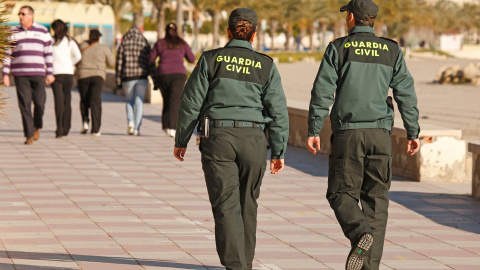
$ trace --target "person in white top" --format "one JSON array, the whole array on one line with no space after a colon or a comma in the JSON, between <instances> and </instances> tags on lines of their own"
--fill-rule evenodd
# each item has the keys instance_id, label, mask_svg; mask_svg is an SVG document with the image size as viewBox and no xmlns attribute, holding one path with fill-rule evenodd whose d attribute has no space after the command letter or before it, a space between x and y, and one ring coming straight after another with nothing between
<instances>
[{"instance_id":1,"label":"person in white top","mask_svg":"<svg viewBox=\"0 0 480 270\"><path fill-rule=\"evenodd\" d=\"M68 27L62 20L56 20L52 22L51 27L54 32L53 41L53 75L55 76L55 80L52 84L52 88L54 96L55 110L57 128L56 129L56 138L67 136L71 126L71 91L73 86L74 76L74 65L78 63L81 59L81 53L77 44L72 38L67 35Z\"/></svg>"}]
</instances>

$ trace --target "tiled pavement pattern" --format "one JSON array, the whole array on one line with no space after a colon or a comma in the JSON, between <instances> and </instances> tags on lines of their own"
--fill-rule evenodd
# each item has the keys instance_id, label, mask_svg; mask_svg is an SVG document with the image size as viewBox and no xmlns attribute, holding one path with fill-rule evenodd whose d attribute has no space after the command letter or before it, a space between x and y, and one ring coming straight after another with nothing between
<instances>
[{"instance_id":1,"label":"tiled pavement pattern","mask_svg":"<svg viewBox=\"0 0 480 270\"><path fill-rule=\"evenodd\" d=\"M47 89L48 96L44 128L39 141L31 145L23 145L24 139L13 87L9 87L11 109L9 117L1 117L5 124L0 124L0 269L99 269L221 269L215 250L213 231L214 227L199 159L200 155L192 139L183 164L172 157L173 140L161 132L160 116L161 106L147 104L140 137L126 136L125 106L120 97L104 94L102 136L79 135L80 123L77 92L73 92L73 127L69 136L56 140L51 89ZM288 148L285 171L275 176L267 174L263 182L259 211L258 241L254 269L298 269L342 269L349 250L349 243L343 235L325 198L327 167L327 156L312 156L305 149ZM470 199L470 184L438 184L418 183L397 179L392 183L390 216L381 269L480 269L480 201Z\"/></svg>"}]
</instances>

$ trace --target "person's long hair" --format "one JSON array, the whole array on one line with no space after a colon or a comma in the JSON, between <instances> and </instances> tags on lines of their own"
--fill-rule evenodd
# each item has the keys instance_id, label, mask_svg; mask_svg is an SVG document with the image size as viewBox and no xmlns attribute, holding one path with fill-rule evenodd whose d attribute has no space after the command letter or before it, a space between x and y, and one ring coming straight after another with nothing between
<instances>
[{"instance_id":1,"label":"person's long hair","mask_svg":"<svg viewBox=\"0 0 480 270\"><path fill-rule=\"evenodd\" d=\"M165 39L167 46L168 49L178 49L184 47L185 43L185 42L182 38L178 36L177 27L175 23L171 23L167 24L166 29Z\"/></svg>"},{"instance_id":2,"label":"person's long hair","mask_svg":"<svg viewBox=\"0 0 480 270\"><path fill-rule=\"evenodd\" d=\"M54 32L53 39L54 37L54 46L59 44L63 39L64 37L70 38L67 33L68 33L68 28L66 23L61 20L57 19L58 20L53 21L51 25L51 27Z\"/></svg>"}]
</instances>

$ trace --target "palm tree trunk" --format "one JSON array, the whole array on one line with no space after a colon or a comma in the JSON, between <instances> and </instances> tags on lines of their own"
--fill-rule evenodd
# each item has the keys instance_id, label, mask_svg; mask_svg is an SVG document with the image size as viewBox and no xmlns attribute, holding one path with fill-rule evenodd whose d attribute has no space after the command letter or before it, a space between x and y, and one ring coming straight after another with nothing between
<instances>
[{"instance_id":1,"label":"palm tree trunk","mask_svg":"<svg viewBox=\"0 0 480 270\"><path fill-rule=\"evenodd\" d=\"M314 50L314 43L313 38L314 32L314 28L313 24L308 26L309 43L309 50L312 51Z\"/></svg>"},{"instance_id":2,"label":"palm tree trunk","mask_svg":"<svg viewBox=\"0 0 480 270\"><path fill-rule=\"evenodd\" d=\"M217 48L219 44L218 45L219 39L219 30L220 16L220 12L218 11L213 11L212 21L213 33L213 41L212 48Z\"/></svg>"},{"instance_id":3,"label":"palm tree trunk","mask_svg":"<svg viewBox=\"0 0 480 270\"><path fill-rule=\"evenodd\" d=\"M164 32L165 28L165 9L164 4L166 4L162 1L157 1L155 6L158 12L157 15L157 24L156 28L157 34L157 39L161 39L165 34Z\"/></svg>"},{"instance_id":4,"label":"palm tree trunk","mask_svg":"<svg viewBox=\"0 0 480 270\"><path fill-rule=\"evenodd\" d=\"M326 34L327 32L327 23L323 22L322 25L322 40L321 47L322 49L327 46Z\"/></svg>"},{"instance_id":5,"label":"palm tree trunk","mask_svg":"<svg viewBox=\"0 0 480 270\"><path fill-rule=\"evenodd\" d=\"M285 33L286 35L285 50L288 51L290 50L290 39L292 36L292 27L289 25L287 25L286 33Z\"/></svg>"},{"instance_id":6,"label":"palm tree trunk","mask_svg":"<svg viewBox=\"0 0 480 270\"><path fill-rule=\"evenodd\" d=\"M184 22L183 11L183 0L177 0L176 16L177 32L180 37L183 37L183 26Z\"/></svg>"},{"instance_id":7,"label":"palm tree trunk","mask_svg":"<svg viewBox=\"0 0 480 270\"><path fill-rule=\"evenodd\" d=\"M257 25L257 33L255 39L257 50L257 51L261 51L263 50L263 46L262 46L264 41L263 38L263 31L261 25Z\"/></svg>"},{"instance_id":8,"label":"palm tree trunk","mask_svg":"<svg viewBox=\"0 0 480 270\"><path fill-rule=\"evenodd\" d=\"M270 32L271 42L271 50L274 51L275 49L275 40L274 42L276 32L278 25L278 21L274 20L271 20Z\"/></svg>"},{"instance_id":9,"label":"palm tree trunk","mask_svg":"<svg viewBox=\"0 0 480 270\"><path fill-rule=\"evenodd\" d=\"M200 18L197 10L194 10L193 17L194 24L193 35L194 38L193 39L192 50L195 52L199 51L199 43L198 39L199 33L199 26L198 28Z\"/></svg>"}]
</instances>

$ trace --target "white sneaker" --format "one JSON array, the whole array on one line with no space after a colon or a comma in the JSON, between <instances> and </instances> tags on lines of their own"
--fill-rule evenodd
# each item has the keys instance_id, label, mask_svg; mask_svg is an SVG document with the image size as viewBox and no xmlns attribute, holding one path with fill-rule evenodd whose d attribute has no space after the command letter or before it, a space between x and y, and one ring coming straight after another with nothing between
<instances>
[{"instance_id":1,"label":"white sneaker","mask_svg":"<svg viewBox=\"0 0 480 270\"><path fill-rule=\"evenodd\" d=\"M173 137L175 137L176 131L175 129L168 129L168 136Z\"/></svg>"},{"instance_id":2,"label":"white sneaker","mask_svg":"<svg viewBox=\"0 0 480 270\"><path fill-rule=\"evenodd\" d=\"M132 135L135 136L140 136L140 134L138 130L134 130Z\"/></svg>"},{"instance_id":3,"label":"white sneaker","mask_svg":"<svg viewBox=\"0 0 480 270\"><path fill-rule=\"evenodd\" d=\"M97 132L99 133L94 133L90 134L93 136L97 136L95 137L101 136L101 132Z\"/></svg>"},{"instance_id":4,"label":"white sneaker","mask_svg":"<svg viewBox=\"0 0 480 270\"><path fill-rule=\"evenodd\" d=\"M129 122L128 124L127 133L129 135L133 135L134 133L134 124L133 122Z\"/></svg>"},{"instance_id":5,"label":"white sneaker","mask_svg":"<svg viewBox=\"0 0 480 270\"><path fill-rule=\"evenodd\" d=\"M86 132L89 130L89 126L88 122L84 122L80 132L82 134L88 133Z\"/></svg>"},{"instance_id":6,"label":"white sneaker","mask_svg":"<svg viewBox=\"0 0 480 270\"><path fill-rule=\"evenodd\" d=\"M169 134L169 130L171 129L162 129L168 137Z\"/></svg>"}]
</instances>

